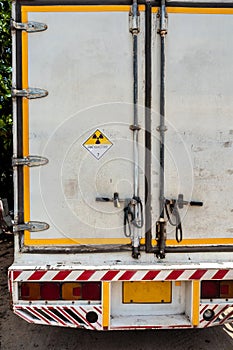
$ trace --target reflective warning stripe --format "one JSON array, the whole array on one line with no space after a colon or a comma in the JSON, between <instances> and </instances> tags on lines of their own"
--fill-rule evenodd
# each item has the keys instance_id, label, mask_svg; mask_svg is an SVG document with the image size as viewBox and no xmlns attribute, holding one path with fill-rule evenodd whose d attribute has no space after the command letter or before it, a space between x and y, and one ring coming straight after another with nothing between
<instances>
[{"instance_id":1,"label":"reflective warning stripe","mask_svg":"<svg viewBox=\"0 0 233 350\"><path fill-rule=\"evenodd\" d=\"M41 306L37 305L37 306L20 305L19 307L18 305L14 307L14 313L26 320L27 322L31 323L47 325L57 325L65 327L82 328L90 329L95 330L102 330L102 310L101 306L97 307L89 306L45 306L47 305ZM86 314L91 311L94 311L98 316L98 321L92 324L88 322L86 318ZM70 315L69 310L71 313Z\"/></svg>"},{"instance_id":2,"label":"reflective warning stripe","mask_svg":"<svg viewBox=\"0 0 233 350\"><path fill-rule=\"evenodd\" d=\"M147 281L178 280L182 281L189 280L201 280L206 279L219 280L227 278L228 279L233 279L233 270L227 269L192 269L188 270L182 269L178 270L109 270L105 271L101 270L80 270L82 271L62 270L58 271L54 270L41 270L31 271L13 270L13 280L18 282L23 281L141 281L139 280Z\"/></svg>"},{"instance_id":3,"label":"reflective warning stripe","mask_svg":"<svg viewBox=\"0 0 233 350\"><path fill-rule=\"evenodd\" d=\"M205 305L201 305L200 310L201 308L200 315L200 322L199 327L201 328L205 328L216 325L222 324L228 320L232 315L232 311L228 311L226 315L224 315L224 311L229 310L233 309L232 308L230 304L222 304L224 305L218 304L207 304L204 306ZM214 318L210 321L208 321L204 320L203 316L204 312L208 309L213 310L215 315Z\"/></svg>"},{"instance_id":4,"label":"reflective warning stripe","mask_svg":"<svg viewBox=\"0 0 233 350\"><path fill-rule=\"evenodd\" d=\"M27 279L30 281L36 281L41 279L46 273L46 271L36 271Z\"/></svg>"},{"instance_id":5,"label":"reflective warning stripe","mask_svg":"<svg viewBox=\"0 0 233 350\"><path fill-rule=\"evenodd\" d=\"M217 321L218 324L219 322L218 317L226 310L229 308L229 305L220 306L222 305L220 305L218 309L216 307L215 311L215 315L213 319L213 320L207 322L204 327L205 328L209 327L210 325L215 323Z\"/></svg>"},{"instance_id":6,"label":"reflective warning stripe","mask_svg":"<svg viewBox=\"0 0 233 350\"><path fill-rule=\"evenodd\" d=\"M133 276L134 276L137 271L125 271L121 277L119 279L120 281L124 281L127 280L125 281L131 280Z\"/></svg>"},{"instance_id":7,"label":"reflective warning stripe","mask_svg":"<svg viewBox=\"0 0 233 350\"><path fill-rule=\"evenodd\" d=\"M224 323L230 318L232 318L233 312L232 310L231 312L226 315L224 315L222 319L219 323L219 324L223 324Z\"/></svg>"},{"instance_id":8,"label":"reflective warning stripe","mask_svg":"<svg viewBox=\"0 0 233 350\"><path fill-rule=\"evenodd\" d=\"M103 281L110 281L114 279L120 271L118 270L116 271L112 270L114 271L109 271L106 273L104 275L101 279Z\"/></svg>"},{"instance_id":9,"label":"reflective warning stripe","mask_svg":"<svg viewBox=\"0 0 233 350\"><path fill-rule=\"evenodd\" d=\"M58 281L61 280L65 280L66 278L67 277L68 277L71 272L72 271L61 271L55 275L52 280Z\"/></svg>"},{"instance_id":10,"label":"reflective warning stripe","mask_svg":"<svg viewBox=\"0 0 233 350\"><path fill-rule=\"evenodd\" d=\"M13 280L16 280L17 279L19 275L21 275L23 271L13 271Z\"/></svg>"},{"instance_id":11,"label":"reflective warning stripe","mask_svg":"<svg viewBox=\"0 0 233 350\"><path fill-rule=\"evenodd\" d=\"M142 280L146 281L147 280L155 280L155 279L159 273L161 271L148 271L145 276L144 276Z\"/></svg>"},{"instance_id":12,"label":"reflective warning stripe","mask_svg":"<svg viewBox=\"0 0 233 350\"><path fill-rule=\"evenodd\" d=\"M194 272L189 278L191 280L198 280L202 278L208 270L198 270Z\"/></svg>"},{"instance_id":13,"label":"reflective warning stripe","mask_svg":"<svg viewBox=\"0 0 233 350\"><path fill-rule=\"evenodd\" d=\"M211 278L214 279L223 279L229 271L230 270L220 270Z\"/></svg>"},{"instance_id":14,"label":"reflective warning stripe","mask_svg":"<svg viewBox=\"0 0 233 350\"><path fill-rule=\"evenodd\" d=\"M166 278L166 280L176 280L183 274L184 270L175 270L171 272Z\"/></svg>"},{"instance_id":15,"label":"reflective warning stripe","mask_svg":"<svg viewBox=\"0 0 233 350\"><path fill-rule=\"evenodd\" d=\"M80 325L76 320L67 313L65 308L61 307L56 307L57 310L64 316L66 316L64 317L68 319L67 320L72 322L74 324L79 327Z\"/></svg>"},{"instance_id":16,"label":"reflective warning stripe","mask_svg":"<svg viewBox=\"0 0 233 350\"><path fill-rule=\"evenodd\" d=\"M85 280L90 280L90 279L92 276L96 271L89 270L91 271L85 271L80 274L80 275L75 279L80 281L81 280L87 281Z\"/></svg>"}]
</instances>

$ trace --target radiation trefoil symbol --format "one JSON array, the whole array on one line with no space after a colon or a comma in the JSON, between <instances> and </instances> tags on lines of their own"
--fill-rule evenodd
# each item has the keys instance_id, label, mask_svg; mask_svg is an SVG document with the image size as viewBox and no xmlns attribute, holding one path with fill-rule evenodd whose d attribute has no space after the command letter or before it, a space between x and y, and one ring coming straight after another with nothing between
<instances>
[{"instance_id":1,"label":"radiation trefoil symbol","mask_svg":"<svg viewBox=\"0 0 233 350\"><path fill-rule=\"evenodd\" d=\"M112 146L113 144L106 136L105 134L98 129L83 143L83 147L87 149L96 159L100 159Z\"/></svg>"}]
</instances>

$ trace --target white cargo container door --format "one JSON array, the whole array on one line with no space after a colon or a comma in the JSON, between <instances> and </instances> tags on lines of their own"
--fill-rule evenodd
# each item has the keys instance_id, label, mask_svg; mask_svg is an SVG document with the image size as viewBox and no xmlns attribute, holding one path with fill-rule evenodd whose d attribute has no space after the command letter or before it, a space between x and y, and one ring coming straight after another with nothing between
<instances>
[{"instance_id":1,"label":"white cargo container door","mask_svg":"<svg viewBox=\"0 0 233 350\"><path fill-rule=\"evenodd\" d=\"M167 131L165 137L165 197L169 199L177 199L180 193L184 195L184 199L203 202L203 207L185 206L180 212L183 229L183 241L178 245L217 245L232 244L233 222L233 203L232 199L233 189L233 121L232 117L233 105L233 86L232 82L233 70L233 50L231 42L233 27L233 9L200 8L194 7L167 7L168 21L168 31L166 37L166 123ZM158 112L159 100L159 86L160 72L158 66L159 41L155 39L153 53L153 92L152 96L153 110ZM157 129L159 121L158 113L155 113L153 128L153 152L159 156ZM177 245L174 227L168 225L167 232L167 245ZM156 173L156 164L153 164L152 181L152 186L157 186L160 177ZM158 216L156 199L153 203L153 223ZM154 28L154 38L158 34Z\"/></svg>"},{"instance_id":2,"label":"white cargo container door","mask_svg":"<svg viewBox=\"0 0 233 350\"><path fill-rule=\"evenodd\" d=\"M119 208L114 207L112 202L97 202L95 197L104 197L113 198L114 192L118 192L121 199L132 198L133 190L133 153L132 132L129 127L133 122L133 52L132 35L129 30L129 6L22 6L23 20L46 23L48 29L44 32L29 34L24 33L23 42L23 75L26 82L28 77L28 86L46 89L49 93L47 97L31 101L24 108L24 154L38 155L48 158L49 164L37 168L25 169L24 186L25 220L42 221L50 225L49 230L41 232L26 232L24 244L31 246L45 245L108 244L125 244L131 241L124 236L123 223L123 205ZM139 103L143 105L143 76L144 72L143 53L144 40L143 27L144 15L141 11L141 31L139 37ZM143 156L143 133L139 135L140 149L140 192L143 200L144 185L143 172L144 163ZM143 110L139 110L139 122L143 128Z\"/></svg>"}]
</instances>

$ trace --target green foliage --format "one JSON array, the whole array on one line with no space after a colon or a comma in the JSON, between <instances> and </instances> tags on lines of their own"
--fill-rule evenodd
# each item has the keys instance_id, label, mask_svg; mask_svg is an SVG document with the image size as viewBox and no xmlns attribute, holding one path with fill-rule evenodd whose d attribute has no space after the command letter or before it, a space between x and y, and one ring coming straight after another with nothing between
<instances>
[{"instance_id":1,"label":"green foliage","mask_svg":"<svg viewBox=\"0 0 233 350\"><path fill-rule=\"evenodd\" d=\"M13 202L12 177L11 156L12 158L12 113L11 90L11 33L10 29L11 7L11 0L4 0L0 2L0 10L1 14L0 23L0 197L8 198L11 206Z\"/></svg>"}]
</instances>

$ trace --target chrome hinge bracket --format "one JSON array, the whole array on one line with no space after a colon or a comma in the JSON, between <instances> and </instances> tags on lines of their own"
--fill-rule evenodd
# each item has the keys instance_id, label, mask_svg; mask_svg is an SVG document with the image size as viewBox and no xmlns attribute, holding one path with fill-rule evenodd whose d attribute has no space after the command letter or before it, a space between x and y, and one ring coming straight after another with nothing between
<instances>
[{"instance_id":1,"label":"chrome hinge bracket","mask_svg":"<svg viewBox=\"0 0 233 350\"><path fill-rule=\"evenodd\" d=\"M133 35L137 35L140 31L140 12L138 10L138 6L137 1L134 1L129 14L129 30Z\"/></svg>"},{"instance_id":2,"label":"chrome hinge bracket","mask_svg":"<svg viewBox=\"0 0 233 350\"><path fill-rule=\"evenodd\" d=\"M33 167L46 165L49 161L47 158L39 156L26 156L28 157L20 158L13 158L12 161L12 166L24 166Z\"/></svg>"},{"instance_id":3,"label":"chrome hinge bracket","mask_svg":"<svg viewBox=\"0 0 233 350\"><path fill-rule=\"evenodd\" d=\"M45 31L48 27L46 24L38 22L31 21L22 23L11 20L11 28L17 30L22 30L27 32L30 33Z\"/></svg>"},{"instance_id":4,"label":"chrome hinge bracket","mask_svg":"<svg viewBox=\"0 0 233 350\"><path fill-rule=\"evenodd\" d=\"M12 97L25 97L29 99L33 99L45 97L48 95L48 91L43 89L37 88L31 88L19 90L14 88L12 88Z\"/></svg>"},{"instance_id":5,"label":"chrome hinge bracket","mask_svg":"<svg viewBox=\"0 0 233 350\"><path fill-rule=\"evenodd\" d=\"M21 224L15 225L13 227L13 231L16 232L23 231L36 232L43 231L49 229L50 225L44 222L30 221L29 222Z\"/></svg>"},{"instance_id":6,"label":"chrome hinge bracket","mask_svg":"<svg viewBox=\"0 0 233 350\"><path fill-rule=\"evenodd\" d=\"M161 2L161 6L157 14L157 18L160 20L159 27L157 33L164 37L167 33L168 29L168 17L166 9L165 1L163 0Z\"/></svg>"}]
</instances>

